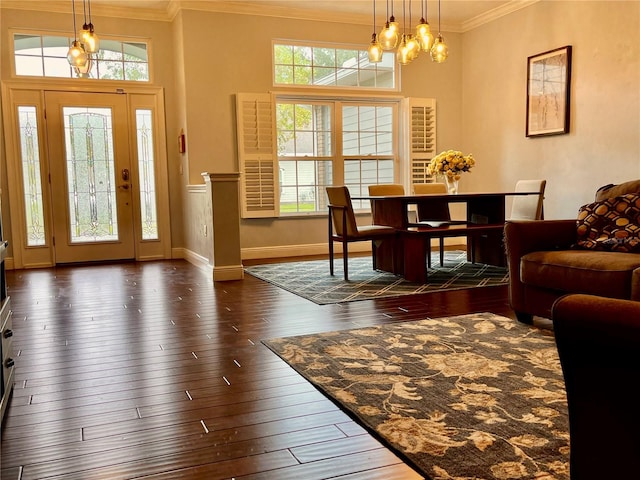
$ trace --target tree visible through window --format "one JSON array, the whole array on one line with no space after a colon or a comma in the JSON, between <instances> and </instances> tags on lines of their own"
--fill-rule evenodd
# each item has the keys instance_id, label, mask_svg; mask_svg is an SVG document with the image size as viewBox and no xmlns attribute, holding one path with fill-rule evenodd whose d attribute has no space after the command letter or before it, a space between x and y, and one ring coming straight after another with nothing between
<instances>
[{"instance_id":1,"label":"tree visible through window","mask_svg":"<svg viewBox=\"0 0 640 480\"><path fill-rule=\"evenodd\" d=\"M73 39L65 36L15 33L13 36L14 48L15 74L19 76L28 76L70 78L77 77L107 80L136 81L149 82L149 63L147 43L138 41L132 42L109 39L101 39L99 51L93 55L85 72L81 72L71 67L66 58L69 47Z\"/></svg>"},{"instance_id":2,"label":"tree visible through window","mask_svg":"<svg viewBox=\"0 0 640 480\"><path fill-rule=\"evenodd\" d=\"M397 156L395 127L397 112L397 106L364 101L345 102L332 100L307 102L281 99L276 102L277 145L280 191L280 213L312 213L326 210L325 191L327 185L346 184L353 195L367 195L367 185L394 182ZM369 206L355 202L355 207L364 209ZM341 129L335 129L337 124L341 125Z\"/></svg>"},{"instance_id":3,"label":"tree visible through window","mask_svg":"<svg viewBox=\"0 0 640 480\"><path fill-rule=\"evenodd\" d=\"M396 90L396 69L393 55L385 56L381 63L369 63L367 50L358 48L342 48L330 46L314 46L274 43L274 85L285 85L312 86L326 88L346 88L350 87L392 90Z\"/></svg>"}]
</instances>

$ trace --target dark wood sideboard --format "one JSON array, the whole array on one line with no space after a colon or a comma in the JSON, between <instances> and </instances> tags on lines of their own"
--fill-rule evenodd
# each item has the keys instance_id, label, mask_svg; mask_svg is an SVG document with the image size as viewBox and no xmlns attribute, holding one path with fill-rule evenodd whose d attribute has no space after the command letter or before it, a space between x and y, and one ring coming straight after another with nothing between
<instances>
[{"instance_id":1,"label":"dark wood sideboard","mask_svg":"<svg viewBox=\"0 0 640 480\"><path fill-rule=\"evenodd\" d=\"M12 320L11 299L7 292L5 269L5 261L8 245L8 241L4 240L1 215L0 216L0 341L0 357L2 360L0 394L0 421L3 419L10 397L13 388L14 376L14 362L12 350L12 339L13 335L12 326Z\"/></svg>"}]
</instances>

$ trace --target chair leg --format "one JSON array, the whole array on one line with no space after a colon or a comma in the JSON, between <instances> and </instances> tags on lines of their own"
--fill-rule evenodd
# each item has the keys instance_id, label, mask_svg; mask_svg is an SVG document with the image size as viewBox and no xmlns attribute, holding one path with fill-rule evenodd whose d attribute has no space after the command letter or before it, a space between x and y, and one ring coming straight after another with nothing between
<instances>
[{"instance_id":1,"label":"chair leg","mask_svg":"<svg viewBox=\"0 0 640 480\"><path fill-rule=\"evenodd\" d=\"M472 264L475 264L476 263L475 258L475 238L473 235L470 239L471 247L470 245L471 251L471 260Z\"/></svg>"},{"instance_id":2,"label":"chair leg","mask_svg":"<svg viewBox=\"0 0 640 480\"><path fill-rule=\"evenodd\" d=\"M334 254L333 241L330 237L329 242L329 251L330 271L330 275L333 276L334 274Z\"/></svg>"},{"instance_id":3,"label":"chair leg","mask_svg":"<svg viewBox=\"0 0 640 480\"><path fill-rule=\"evenodd\" d=\"M348 281L348 242L344 241L343 244L343 255L344 273L344 277L345 281Z\"/></svg>"},{"instance_id":4,"label":"chair leg","mask_svg":"<svg viewBox=\"0 0 640 480\"><path fill-rule=\"evenodd\" d=\"M333 236L332 211L333 210L329 206L328 217L328 229L329 249L330 271L330 275L333 276L334 274L334 260L333 255L334 257Z\"/></svg>"},{"instance_id":5,"label":"chair leg","mask_svg":"<svg viewBox=\"0 0 640 480\"><path fill-rule=\"evenodd\" d=\"M377 254L376 256L377 250L377 244L375 240L372 240L371 246L372 250L372 266L373 270L377 270Z\"/></svg>"},{"instance_id":6,"label":"chair leg","mask_svg":"<svg viewBox=\"0 0 640 480\"><path fill-rule=\"evenodd\" d=\"M444 238L440 236L439 240L440 260L440 266L443 267L444 265Z\"/></svg>"},{"instance_id":7,"label":"chair leg","mask_svg":"<svg viewBox=\"0 0 640 480\"><path fill-rule=\"evenodd\" d=\"M425 241L427 242L427 249L426 247L427 255L427 268L431 268L431 252L431 237L427 237Z\"/></svg>"}]
</instances>

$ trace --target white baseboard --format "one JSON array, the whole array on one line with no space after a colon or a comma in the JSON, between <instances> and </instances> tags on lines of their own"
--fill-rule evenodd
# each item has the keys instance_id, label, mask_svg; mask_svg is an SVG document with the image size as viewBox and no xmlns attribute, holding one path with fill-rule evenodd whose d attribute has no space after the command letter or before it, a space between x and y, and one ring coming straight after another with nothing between
<instances>
[{"instance_id":1,"label":"white baseboard","mask_svg":"<svg viewBox=\"0 0 640 480\"><path fill-rule=\"evenodd\" d=\"M256 260L278 258L287 258L318 255L328 255L328 243L321 243L319 244L307 244L242 248L240 257L244 260ZM174 248L172 251L173 258L183 258L193 264L205 269L209 272L214 272L214 279L216 276L215 272L216 268L209 265L208 260L200 255L187 249L179 248ZM355 242L349 244L349 252L360 253L371 252L371 246L370 242ZM445 245L449 246L454 245L464 245L464 239L456 238L445 238ZM229 266L229 275L236 278L229 279L241 279L238 272L230 273L243 266ZM342 253L342 246L337 241L334 245L334 251L337 255ZM437 247L438 243L438 239L432 239L432 247ZM228 274L220 272L221 277Z\"/></svg>"},{"instance_id":2,"label":"white baseboard","mask_svg":"<svg viewBox=\"0 0 640 480\"><path fill-rule=\"evenodd\" d=\"M214 266L213 271L213 281L223 281L242 280L244 277L244 269L243 265L233 265L229 266Z\"/></svg>"},{"instance_id":3,"label":"white baseboard","mask_svg":"<svg viewBox=\"0 0 640 480\"><path fill-rule=\"evenodd\" d=\"M265 247L243 248L241 252L241 256L243 260L251 260L277 258L285 258L302 256L323 255L328 255L328 243L322 243L320 244L292 245ZM349 243L349 252L355 252L359 253L366 252L371 252L371 242L363 242ZM445 238L445 245L464 245L466 240L458 238ZM342 245L337 242L334 245L334 253L342 254ZM435 247L439 244L439 239L432 239L432 246Z\"/></svg>"},{"instance_id":4,"label":"white baseboard","mask_svg":"<svg viewBox=\"0 0 640 480\"><path fill-rule=\"evenodd\" d=\"M215 281L221 281L242 280L244 277L244 268L242 264L238 265L216 266L210 265L208 259L190 250L182 248L174 248L172 251L172 258L182 258L204 271Z\"/></svg>"},{"instance_id":5,"label":"white baseboard","mask_svg":"<svg viewBox=\"0 0 640 480\"><path fill-rule=\"evenodd\" d=\"M198 267L203 269L208 272L213 272L213 267L209 263L208 259L188 249L184 248L172 248L172 258L181 258Z\"/></svg>"},{"instance_id":6,"label":"white baseboard","mask_svg":"<svg viewBox=\"0 0 640 480\"><path fill-rule=\"evenodd\" d=\"M328 243L322 243L320 244L290 245L266 247L242 248L241 253L242 259L252 259L284 258L301 256L324 255L328 255ZM371 252L371 246L370 242L356 242L349 244L349 252ZM334 245L334 253L342 253L342 245L336 242Z\"/></svg>"}]
</instances>

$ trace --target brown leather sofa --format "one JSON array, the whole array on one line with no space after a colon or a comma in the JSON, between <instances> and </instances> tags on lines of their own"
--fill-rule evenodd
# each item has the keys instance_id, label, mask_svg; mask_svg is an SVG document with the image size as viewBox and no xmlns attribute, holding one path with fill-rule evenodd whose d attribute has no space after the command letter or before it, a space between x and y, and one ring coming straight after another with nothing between
<instances>
[{"instance_id":1,"label":"brown leather sofa","mask_svg":"<svg viewBox=\"0 0 640 480\"><path fill-rule=\"evenodd\" d=\"M569 419L570 441L570 479L575 480L635 479L640 476L640 411L637 404L637 380L640 374L640 302L576 294L561 297L554 305L552 313L556 343L565 381Z\"/></svg>"},{"instance_id":2,"label":"brown leather sofa","mask_svg":"<svg viewBox=\"0 0 640 480\"><path fill-rule=\"evenodd\" d=\"M581 293L607 297L640 301L640 254L572 248L578 242L577 220L510 221L505 224L505 244L509 273L509 302L519 321L531 324L534 315L550 319L552 304L561 296L571 293ZM640 193L640 179L621 184L602 187L596 192L596 202L630 193Z\"/></svg>"}]
</instances>

